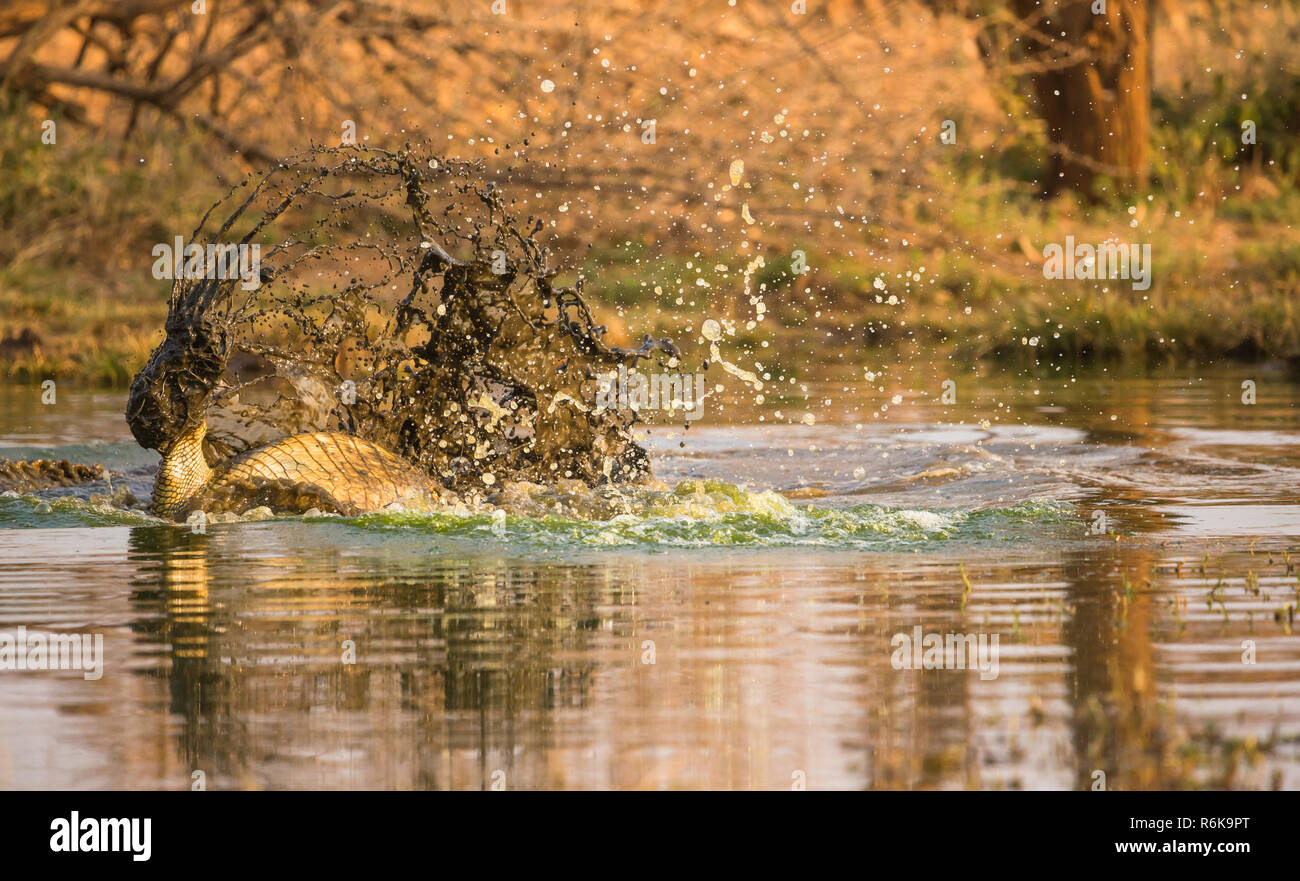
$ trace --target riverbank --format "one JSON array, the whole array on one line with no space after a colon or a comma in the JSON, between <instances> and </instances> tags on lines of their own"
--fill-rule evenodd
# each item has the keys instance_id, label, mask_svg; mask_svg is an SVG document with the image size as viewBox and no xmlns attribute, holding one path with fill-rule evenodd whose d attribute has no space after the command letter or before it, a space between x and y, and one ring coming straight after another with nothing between
<instances>
[{"instance_id":1,"label":"riverbank","mask_svg":"<svg viewBox=\"0 0 1300 881\"><path fill-rule=\"evenodd\" d=\"M1153 179L1149 193L1096 205L1065 197L1044 203L1027 183L1004 170L963 171L960 157L932 177L929 195L890 204L888 220L832 210L816 215L823 233L802 239L758 222L715 246L670 239L672 226L610 208L591 231L560 222L553 240L564 283L583 276L585 295L613 342L638 344L643 333L671 336L697 361L708 356L698 331L710 317L735 330L723 342L733 361L778 362L790 370L814 356L876 366L913 359L1018 365L1135 361L1151 365L1300 358L1300 234L1289 220L1300 215L1300 190L1280 170L1218 167L1199 176L1197 191ZM8 382L36 384L46 380L123 388L161 339L170 282L153 278L153 247L189 230L231 183L229 172L202 163L200 146L182 139L139 145L130 162L112 144L90 143L64 148L77 154L54 156L38 144L0 151L0 216L8 233L0 242L0 375ZM1150 248L1144 279L1049 278L1044 254L1069 242L1122 243ZM752 196L747 209L760 218L780 203ZM562 202L551 216L565 219Z\"/></svg>"},{"instance_id":2,"label":"riverbank","mask_svg":"<svg viewBox=\"0 0 1300 881\"><path fill-rule=\"evenodd\" d=\"M740 288L736 272L695 274L683 259L679 275L660 262L652 275L615 259L588 274L587 288L595 319L609 328L612 343L636 343L644 332L677 339L690 359L708 356L698 332L705 319L734 317L735 333L723 342L734 357L795 365L814 355L872 366L917 358L962 363L985 361L1011 368L1045 363L1071 365L1125 361L1151 366L1229 360L1246 362L1300 359L1300 243L1291 229L1207 223L1237 239L1237 246L1217 258L1157 270L1150 291L1136 292L1129 284L1035 279L1030 268L991 268L977 274L960 258L916 284L920 269L890 272L848 262L812 270L797 283L786 271L768 272L762 319L747 301L716 307L694 294L694 305L677 305L677 288L659 283L678 278L710 278L712 290L725 290L729 280ZM125 387L162 337L168 283L151 280L146 266L127 269L119 276L89 276L74 266L39 272L0 270L0 371L6 381L34 385L48 379L96 387Z\"/></svg>"}]
</instances>

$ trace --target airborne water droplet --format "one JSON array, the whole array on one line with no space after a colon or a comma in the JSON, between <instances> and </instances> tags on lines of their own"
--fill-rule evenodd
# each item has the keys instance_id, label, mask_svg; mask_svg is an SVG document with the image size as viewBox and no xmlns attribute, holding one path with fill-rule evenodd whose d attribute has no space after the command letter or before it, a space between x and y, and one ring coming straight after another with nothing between
<instances>
[{"instance_id":1,"label":"airborne water droplet","mask_svg":"<svg viewBox=\"0 0 1300 881\"><path fill-rule=\"evenodd\" d=\"M737 159L731 162L729 169L729 174L732 186L739 186L743 177L744 171L744 160Z\"/></svg>"}]
</instances>

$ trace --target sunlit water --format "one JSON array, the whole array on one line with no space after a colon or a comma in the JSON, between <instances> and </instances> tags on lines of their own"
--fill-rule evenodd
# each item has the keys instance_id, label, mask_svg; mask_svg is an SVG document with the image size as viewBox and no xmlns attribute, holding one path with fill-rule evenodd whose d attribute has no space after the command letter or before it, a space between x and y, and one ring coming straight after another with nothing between
<instances>
[{"instance_id":1,"label":"sunlit water","mask_svg":"<svg viewBox=\"0 0 1300 881\"><path fill-rule=\"evenodd\" d=\"M863 383L860 371L804 383L759 405L719 404L688 430L665 425L649 431L660 487L575 506L558 493L533 499L527 514L411 514L210 524L203 535L107 503L107 485L0 499L0 629L103 634L103 678L88 682L80 673L0 671L0 788L188 788L197 770L209 788L791 788L1093 788L1195 787L1300 788L1300 643L1291 623L1300 587L1300 388L1284 370L1259 367L1135 377L1099 372L1039 379L995 374L958 378L956 404L941 405L937 379ZM114 486L146 499L155 457L130 441L119 395L64 392L45 407L36 388L0 392L0 458L51 456L108 465ZM894 636L921 632L998 636L996 677L967 669L896 669ZM1242 403L1244 379L1256 383L1256 404Z\"/></svg>"}]
</instances>

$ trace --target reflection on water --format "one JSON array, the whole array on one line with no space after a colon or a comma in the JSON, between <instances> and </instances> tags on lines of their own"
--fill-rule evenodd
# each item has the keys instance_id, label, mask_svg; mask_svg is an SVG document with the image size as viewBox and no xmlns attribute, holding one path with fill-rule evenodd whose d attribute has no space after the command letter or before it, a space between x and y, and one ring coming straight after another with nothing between
<instances>
[{"instance_id":1,"label":"reflection on water","mask_svg":"<svg viewBox=\"0 0 1300 881\"><path fill-rule=\"evenodd\" d=\"M0 672L0 788L188 788L197 769L209 788L787 788L805 779L809 788L1092 788L1103 774L1108 789L1200 786L1300 788L1300 646L1291 616L1300 597L1298 388L1284 385L1248 417L1206 403L1238 381L1228 374L1215 386L1130 381L1108 399L1095 387L1078 393L1091 407L1059 394L1044 414L1031 390L1007 391L1002 419L985 427L970 414L997 411L997 400L946 416L919 404L894 406L889 419L799 427L693 425L686 449L655 432L662 475L743 481L830 508L880 503L916 511L1051 499L1077 509L1075 526L1058 516L881 545L673 548L664 529L644 543L610 547L580 540L459 535L385 522L279 521L211 525L206 535L143 521L130 527L72 507L38 515L27 499L0 500L0 627L105 634L105 675ZM975 670L895 670L893 638L920 625L925 632L997 634L1000 650L997 678L983 681ZM74 430L27 425L1 405L3 444L85 444ZM1110 534L1089 534L1095 509L1112 517ZM148 472L124 460L121 480L146 480Z\"/></svg>"}]
</instances>

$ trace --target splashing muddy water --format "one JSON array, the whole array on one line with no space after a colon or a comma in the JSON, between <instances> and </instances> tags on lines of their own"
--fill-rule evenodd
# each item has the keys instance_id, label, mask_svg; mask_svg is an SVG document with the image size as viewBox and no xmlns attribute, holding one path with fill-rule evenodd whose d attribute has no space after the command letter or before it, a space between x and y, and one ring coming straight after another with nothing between
<instances>
[{"instance_id":1,"label":"splashing muddy water","mask_svg":"<svg viewBox=\"0 0 1300 881\"><path fill-rule=\"evenodd\" d=\"M537 238L546 225L540 217L520 218L481 166L414 151L342 147L312 150L242 184L209 211L191 237L198 272L176 271L164 338L133 382L126 414L133 434L143 446L166 451L188 427L206 420L209 465L287 435L311 431L339 431L373 442L422 468L442 487L473 499L505 481L629 483L648 476L644 450L630 437L636 411L593 406L600 374L654 355L676 358L672 342L647 338L638 350L606 346L578 287L557 287L549 253ZM197 255L232 248L258 248L260 283L203 271ZM365 480L365 474L339 474L339 480ZM172 257L181 268L180 244Z\"/></svg>"}]
</instances>

